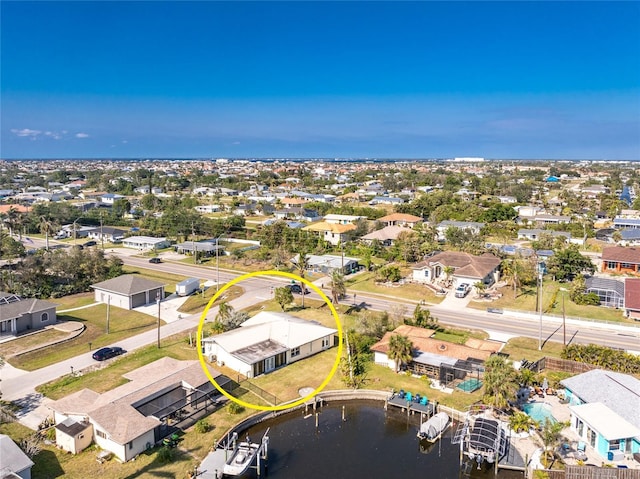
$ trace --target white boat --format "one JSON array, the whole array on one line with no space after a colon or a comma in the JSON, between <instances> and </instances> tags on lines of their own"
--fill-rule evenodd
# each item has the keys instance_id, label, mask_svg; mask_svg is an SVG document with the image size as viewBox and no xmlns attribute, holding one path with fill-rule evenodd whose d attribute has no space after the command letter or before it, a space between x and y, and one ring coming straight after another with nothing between
<instances>
[{"instance_id":1,"label":"white boat","mask_svg":"<svg viewBox=\"0 0 640 479\"><path fill-rule=\"evenodd\" d=\"M440 412L431 417L430 419L421 425L418 434L418 438L428 440L426 441L434 442L440 438L442 434L449 426L451 422L449 417L445 412Z\"/></svg>"},{"instance_id":2,"label":"white boat","mask_svg":"<svg viewBox=\"0 0 640 479\"><path fill-rule=\"evenodd\" d=\"M249 467L253 462L260 448L259 444L248 442L239 442L230 457L226 462L222 472L226 475L233 476L242 475Z\"/></svg>"}]
</instances>

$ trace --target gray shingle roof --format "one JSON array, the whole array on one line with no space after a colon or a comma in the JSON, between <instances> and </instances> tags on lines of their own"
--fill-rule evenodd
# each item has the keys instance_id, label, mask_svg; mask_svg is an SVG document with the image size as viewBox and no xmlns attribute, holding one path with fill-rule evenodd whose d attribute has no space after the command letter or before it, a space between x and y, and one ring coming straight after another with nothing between
<instances>
[{"instance_id":1,"label":"gray shingle roof","mask_svg":"<svg viewBox=\"0 0 640 479\"><path fill-rule=\"evenodd\" d=\"M57 304L39 299L31 298L28 298L4 304L0 304L0 320L6 320L19 317L26 313L31 313L45 311L52 308L56 308Z\"/></svg>"},{"instance_id":2,"label":"gray shingle roof","mask_svg":"<svg viewBox=\"0 0 640 479\"><path fill-rule=\"evenodd\" d=\"M640 427L640 385L640 381L634 377L629 375L597 369L561 381L562 385L569 389L586 403L592 403L599 402L604 404L634 426Z\"/></svg>"},{"instance_id":3,"label":"gray shingle roof","mask_svg":"<svg viewBox=\"0 0 640 479\"><path fill-rule=\"evenodd\" d=\"M624 283L618 280L594 276L587 278L586 283L587 291L594 289L601 290L615 291L616 293L622 297L624 296Z\"/></svg>"},{"instance_id":4,"label":"gray shingle roof","mask_svg":"<svg viewBox=\"0 0 640 479\"><path fill-rule=\"evenodd\" d=\"M127 274L95 284L91 285L92 288L129 296L135 294L153 289L159 288L164 286L164 284L159 282L147 279L134 274Z\"/></svg>"}]
</instances>

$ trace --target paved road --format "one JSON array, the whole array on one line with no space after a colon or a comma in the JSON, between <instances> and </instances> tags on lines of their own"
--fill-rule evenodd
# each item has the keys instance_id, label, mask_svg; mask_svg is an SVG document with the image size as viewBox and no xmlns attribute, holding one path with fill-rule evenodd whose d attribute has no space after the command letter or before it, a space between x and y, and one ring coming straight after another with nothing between
<instances>
[{"instance_id":1,"label":"paved road","mask_svg":"<svg viewBox=\"0 0 640 479\"><path fill-rule=\"evenodd\" d=\"M495 314L468 308L452 308L445 305L430 306L431 312L444 324L488 331L495 338L505 340L509 337L516 336L539 338L539 328L542 327L542 341L563 341L562 319L545 316L541 324L538 315L522 313ZM79 356L32 372L21 371L7 365L2 372L2 383L3 399L20 401L26 415L40 405L42 398L34 392L36 386L70 373L72 369L77 371L97 364L88 352ZM616 325L594 323L568 319L566 323L566 337L568 342L593 343L635 351L640 350L640 328ZM226 282L241 274L214 268L177 263L153 264L154 270L215 281ZM290 282L284 278L262 278L251 278L241 284L246 293L231 303L237 310L271 297L271 287ZM410 315L416 303L408 301L397 301L392 297L375 296L357 293L357 305L375 310L388 311L402 304ZM160 336L164 338L196 327L201 316L197 314L170 322L160 328ZM157 342L158 330L151 330L117 343L128 352ZM121 257L125 264L140 267L150 267L147 259L127 255L128 251L116 249L114 253ZM217 310L211 310L208 316L210 320L215 316ZM353 296L349 295L343 302L353 301ZM318 297L314 292L310 297Z\"/></svg>"}]
</instances>

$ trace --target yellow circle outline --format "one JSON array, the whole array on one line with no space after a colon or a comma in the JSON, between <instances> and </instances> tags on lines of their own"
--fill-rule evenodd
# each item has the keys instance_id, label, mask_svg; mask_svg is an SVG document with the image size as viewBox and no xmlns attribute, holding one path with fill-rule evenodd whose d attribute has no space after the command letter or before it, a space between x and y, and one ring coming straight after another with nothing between
<instances>
[{"instance_id":1,"label":"yellow circle outline","mask_svg":"<svg viewBox=\"0 0 640 479\"><path fill-rule=\"evenodd\" d=\"M197 333L197 344L198 356L202 369L210 381L219 392L234 402L246 408L267 411L277 411L284 410L298 406L309 400L325 388L336 372L342 356L343 344L343 332L341 323L337 312L333 304L320 288L307 280L297 275L286 272L271 270L251 272L235 278L224 285L211 299L204 310L200 318ZM319 387L306 396L293 402L275 406L267 406L255 405L241 400L233 396L226 391L217 383L208 370L206 360L202 351L201 339L203 326L209 309L222 293L232 286L250 277L267 276L281 276L302 282L319 294L329 307L336 322L338 333L338 346L336 359L331 370L328 375Z\"/></svg>"}]
</instances>

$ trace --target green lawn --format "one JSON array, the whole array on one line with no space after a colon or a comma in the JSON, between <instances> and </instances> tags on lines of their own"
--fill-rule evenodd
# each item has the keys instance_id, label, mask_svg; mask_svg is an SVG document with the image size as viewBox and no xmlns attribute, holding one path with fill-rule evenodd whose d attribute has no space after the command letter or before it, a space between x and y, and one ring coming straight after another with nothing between
<instances>
[{"instance_id":1,"label":"green lawn","mask_svg":"<svg viewBox=\"0 0 640 479\"><path fill-rule=\"evenodd\" d=\"M58 311L76 308L84 306L91 304L95 302L95 296L93 292L86 292L84 293L80 293L58 298L51 299L50 301L55 303L59 305L57 309Z\"/></svg>"},{"instance_id":2,"label":"green lawn","mask_svg":"<svg viewBox=\"0 0 640 479\"><path fill-rule=\"evenodd\" d=\"M7 358L37 346L50 342L59 341L70 335L70 334L50 328L48 329L44 329L0 344L0 357Z\"/></svg>"},{"instance_id":3,"label":"green lawn","mask_svg":"<svg viewBox=\"0 0 640 479\"><path fill-rule=\"evenodd\" d=\"M352 278L347 279L345 283L348 290L356 291L366 293L380 294L395 297L401 299L407 299L417 301L423 300L432 304L438 304L445 298L442 296L436 296L434 292L426 286L413 283L394 286L385 286L374 281L375 273L371 272L364 272L358 274Z\"/></svg>"},{"instance_id":4,"label":"green lawn","mask_svg":"<svg viewBox=\"0 0 640 479\"><path fill-rule=\"evenodd\" d=\"M543 345L542 350L538 350L538 340L530 338L519 337L510 339L504 347L501 352L508 354L511 360L518 361L525 359L530 361L534 361L546 356L560 358L563 347L562 343L552 342L547 342Z\"/></svg>"},{"instance_id":5,"label":"green lawn","mask_svg":"<svg viewBox=\"0 0 640 479\"><path fill-rule=\"evenodd\" d=\"M58 317L60 320L79 321L85 325L85 331L77 337L67 342L50 346L46 348L10 358L9 361L13 366L30 371L44 367L89 351L89 343L91 343L91 351L96 349L154 328L157 326L157 318L137 312L124 310L116 307L111 307L110 317L109 334L106 334L106 319L107 305L100 304L92 307L78 310Z\"/></svg>"},{"instance_id":6,"label":"green lawn","mask_svg":"<svg viewBox=\"0 0 640 479\"><path fill-rule=\"evenodd\" d=\"M184 304L178 308L178 312L183 312L189 314L194 314L198 312L202 312L211 299L217 292L216 287L209 287L204 293L204 295L200 294L194 294L188 297ZM235 285L225 291L223 295L215 301L214 305L218 305L222 302L228 302L244 294L244 289L239 286ZM223 283L220 287L221 289L224 285Z\"/></svg>"},{"instance_id":7,"label":"green lawn","mask_svg":"<svg viewBox=\"0 0 640 479\"><path fill-rule=\"evenodd\" d=\"M624 316L621 310L597 306L583 306L575 304L570 300L568 291L564 292L559 288L570 289L570 283L560 283L556 281L545 281L543 291L543 307L545 314L553 314L562 316L563 303L562 296L565 295L564 305L566 317L623 323L634 323ZM484 310L489 307L534 312L536 311L537 296L535 287L525 287L518 291L518 295L514 298L513 287L505 287L500 290L503 296L495 301L488 302L471 300L468 306L472 308Z\"/></svg>"},{"instance_id":8,"label":"green lawn","mask_svg":"<svg viewBox=\"0 0 640 479\"><path fill-rule=\"evenodd\" d=\"M175 293L175 285L188 278L186 276L178 275L160 271L144 268L139 268L125 265L122 270L126 273L138 274L142 277L163 283L165 286L165 291L170 294Z\"/></svg>"}]
</instances>

